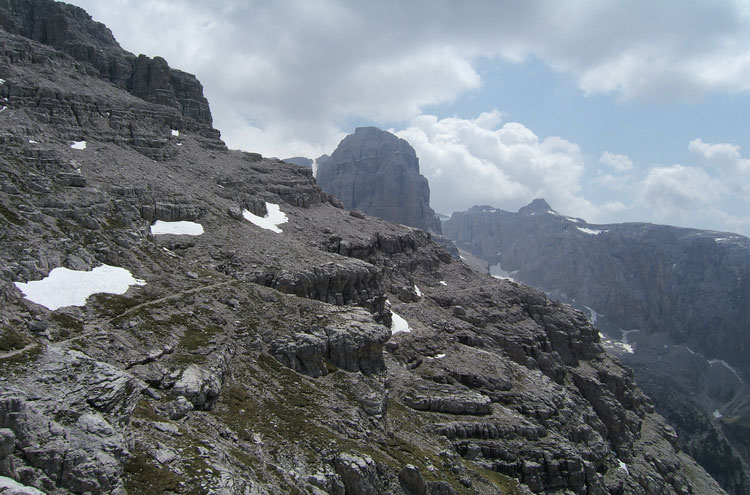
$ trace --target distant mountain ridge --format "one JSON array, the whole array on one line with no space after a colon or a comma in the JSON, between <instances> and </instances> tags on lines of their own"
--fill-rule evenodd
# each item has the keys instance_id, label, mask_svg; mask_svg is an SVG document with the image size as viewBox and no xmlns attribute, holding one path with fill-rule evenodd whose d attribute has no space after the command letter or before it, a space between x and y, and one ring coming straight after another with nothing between
<instances>
[{"instance_id":1,"label":"distant mountain ridge","mask_svg":"<svg viewBox=\"0 0 750 495\"><path fill-rule=\"evenodd\" d=\"M430 205L430 194L428 182L419 172L419 162L415 151L408 142L392 134L374 127L358 127L355 132L342 140L328 160L319 161L316 177L318 184L323 190L339 199L347 209L356 209L383 219L441 234L441 225Z\"/></svg>"},{"instance_id":2,"label":"distant mountain ridge","mask_svg":"<svg viewBox=\"0 0 750 495\"><path fill-rule=\"evenodd\" d=\"M628 346L635 346L635 354L622 353L622 359L635 368L637 381L656 402L658 410L677 425L686 443L693 442L690 452L699 460L718 465L711 471L731 493L746 493L750 490L747 452L741 447L749 433L745 426L750 418L750 391L744 382L750 379L750 311L750 238L735 234L641 223L598 225L558 214L547 202L539 198L515 213L487 206L476 206L465 212L457 212L443 223L443 232L461 248L481 258L515 280L542 289L550 295L585 310L598 326L617 340L627 338ZM723 462L708 459L720 451L724 453Z\"/></svg>"}]
</instances>

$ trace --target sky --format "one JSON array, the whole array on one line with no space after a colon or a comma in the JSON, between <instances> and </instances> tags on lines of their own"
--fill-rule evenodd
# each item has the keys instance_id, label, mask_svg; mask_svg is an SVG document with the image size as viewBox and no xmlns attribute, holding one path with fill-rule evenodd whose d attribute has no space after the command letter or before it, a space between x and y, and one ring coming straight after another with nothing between
<instances>
[{"instance_id":1,"label":"sky","mask_svg":"<svg viewBox=\"0 0 750 495\"><path fill-rule=\"evenodd\" d=\"M106 24L126 51L164 57L171 66L196 74L210 103L215 124L229 147L280 157L328 155L356 126L375 125L407 140L416 150L422 173L430 182L432 208L446 215L481 203L513 211L541 196L558 212L596 223L643 221L750 234L750 0L614 0L540 1L354 0L214 0L73 0L97 20Z\"/></svg>"}]
</instances>

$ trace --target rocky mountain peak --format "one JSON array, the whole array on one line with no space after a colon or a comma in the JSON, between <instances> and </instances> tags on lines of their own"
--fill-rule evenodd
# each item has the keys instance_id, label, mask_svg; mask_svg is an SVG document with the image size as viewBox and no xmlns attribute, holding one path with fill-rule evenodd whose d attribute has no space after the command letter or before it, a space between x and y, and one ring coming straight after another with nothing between
<instances>
[{"instance_id":1,"label":"rocky mountain peak","mask_svg":"<svg viewBox=\"0 0 750 495\"><path fill-rule=\"evenodd\" d=\"M541 213L546 213L552 210L551 206L542 198L535 198L532 202L525 206L519 209L518 213L524 215L529 215Z\"/></svg>"},{"instance_id":2,"label":"rocky mountain peak","mask_svg":"<svg viewBox=\"0 0 750 495\"><path fill-rule=\"evenodd\" d=\"M213 124L208 102L204 96L202 86L194 75L170 68L166 61L160 57L150 58L143 55L137 56L122 49L106 26L95 21L81 8L52 0L5 0L0 3L0 25L4 31L44 44L70 56L77 61L85 63L102 79L110 82L143 100L177 109L183 117L188 118L209 127Z\"/></svg>"},{"instance_id":3,"label":"rocky mountain peak","mask_svg":"<svg viewBox=\"0 0 750 495\"><path fill-rule=\"evenodd\" d=\"M419 161L414 150L408 142L390 133L374 127L357 127L354 133L344 138L328 160L318 161L317 180L322 189L340 200L347 209L357 209L374 216L437 233L441 232L440 222L429 205L429 186L426 179L419 173Z\"/></svg>"}]
</instances>

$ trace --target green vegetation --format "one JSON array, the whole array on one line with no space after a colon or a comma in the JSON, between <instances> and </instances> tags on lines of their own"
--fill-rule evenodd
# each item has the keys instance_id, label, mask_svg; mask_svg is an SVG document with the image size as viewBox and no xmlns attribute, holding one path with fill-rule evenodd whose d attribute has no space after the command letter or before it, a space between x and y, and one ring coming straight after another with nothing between
<instances>
[{"instance_id":1,"label":"green vegetation","mask_svg":"<svg viewBox=\"0 0 750 495\"><path fill-rule=\"evenodd\" d=\"M10 210L4 205L0 202L0 214L8 221L18 226L22 226L26 224L26 220L20 217Z\"/></svg>"},{"instance_id":2,"label":"green vegetation","mask_svg":"<svg viewBox=\"0 0 750 495\"><path fill-rule=\"evenodd\" d=\"M180 347L188 351L194 351L209 344L209 343L213 337L223 332L222 328L216 325L209 325L204 327L190 326L188 327L180 341ZM182 315L172 315L169 320L169 324L175 324L177 319L181 321L181 324L185 324L184 320L179 319L176 318ZM173 323L173 317L175 320Z\"/></svg>"},{"instance_id":3,"label":"green vegetation","mask_svg":"<svg viewBox=\"0 0 750 495\"><path fill-rule=\"evenodd\" d=\"M37 344L32 346L20 353L6 357L0 357L0 376L7 377L12 375L23 374L34 368L34 364L41 356L43 351L43 347Z\"/></svg>"},{"instance_id":4,"label":"green vegetation","mask_svg":"<svg viewBox=\"0 0 750 495\"><path fill-rule=\"evenodd\" d=\"M133 417L137 418L141 418L149 421L162 422L166 419L158 414L149 401L144 398L141 398L136 405L133 411Z\"/></svg>"},{"instance_id":5,"label":"green vegetation","mask_svg":"<svg viewBox=\"0 0 750 495\"><path fill-rule=\"evenodd\" d=\"M138 449L134 449L131 456L125 464L124 469L125 487L128 493L141 493L145 494L150 493L182 493L180 483L180 477L168 469L163 468L155 463L145 451Z\"/></svg>"},{"instance_id":6,"label":"green vegetation","mask_svg":"<svg viewBox=\"0 0 750 495\"><path fill-rule=\"evenodd\" d=\"M31 342L30 338L26 335L16 330L9 327L2 327L0 330L0 351L10 351L22 349Z\"/></svg>"},{"instance_id":7,"label":"green vegetation","mask_svg":"<svg viewBox=\"0 0 750 495\"><path fill-rule=\"evenodd\" d=\"M67 314L57 311L50 314L50 320L58 325L61 329L59 334L61 338L67 338L71 336L71 332L76 333L81 333L84 329L83 323L77 319Z\"/></svg>"}]
</instances>

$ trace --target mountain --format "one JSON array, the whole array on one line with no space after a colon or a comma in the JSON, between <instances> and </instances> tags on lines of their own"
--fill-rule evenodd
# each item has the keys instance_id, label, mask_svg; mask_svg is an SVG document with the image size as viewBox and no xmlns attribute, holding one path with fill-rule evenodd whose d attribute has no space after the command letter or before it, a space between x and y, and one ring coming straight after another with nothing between
<instances>
[{"instance_id":1,"label":"mountain","mask_svg":"<svg viewBox=\"0 0 750 495\"><path fill-rule=\"evenodd\" d=\"M478 494L505 493L646 494L725 493L695 461L677 448L675 433L633 382L632 374L604 350L597 332L582 313L545 297L540 291L475 273L430 239L429 233L345 210L318 187L309 169L247 152L226 150L206 113L186 110L188 101L202 101L196 84L189 98L173 81L196 81L182 72L161 81L171 98L156 99L111 75L131 65L95 65L102 52L113 62L137 59L115 46L108 31L77 8L48 0L1 0L0 19L17 19L14 30L0 30L0 313L0 492L7 494L198 494ZM58 37L35 35L52 26L71 26Z\"/></svg>"},{"instance_id":2,"label":"mountain","mask_svg":"<svg viewBox=\"0 0 750 495\"><path fill-rule=\"evenodd\" d=\"M320 187L340 200L346 209L356 209L373 216L440 234L441 225L429 203L430 192L428 182L419 172L419 161L413 148L404 140L374 127L358 127L355 132L342 140L329 159L318 163L316 178Z\"/></svg>"},{"instance_id":3,"label":"mountain","mask_svg":"<svg viewBox=\"0 0 750 495\"><path fill-rule=\"evenodd\" d=\"M443 224L444 234L455 241L458 247L485 259L498 273L546 291L550 296L583 308L602 331L613 337L622 360L634 368L637 382L655 402L657 410L676 427L683 446L731 493L750 493L750 459L747 448L750 431L750 391L746 383L750 376L750 364L745 357L750 346L750 314L745 310L750 299L750 239L734 234L640 223L594 225L556 213L544 200L538 199L514 213L482 205L455 214Z\"/></svg>"},{"instance_id":4,"label":"mountain","mask_svg":"<svg viewBox=\"0 0 750 495\"><path fill-rule=\"evenodd\" d=\"M283 159L283 161L288 163L297 165L299 166L312 167L314 162L312 159L304 157L292 157Z\"/></svg>"}]
</instances>

